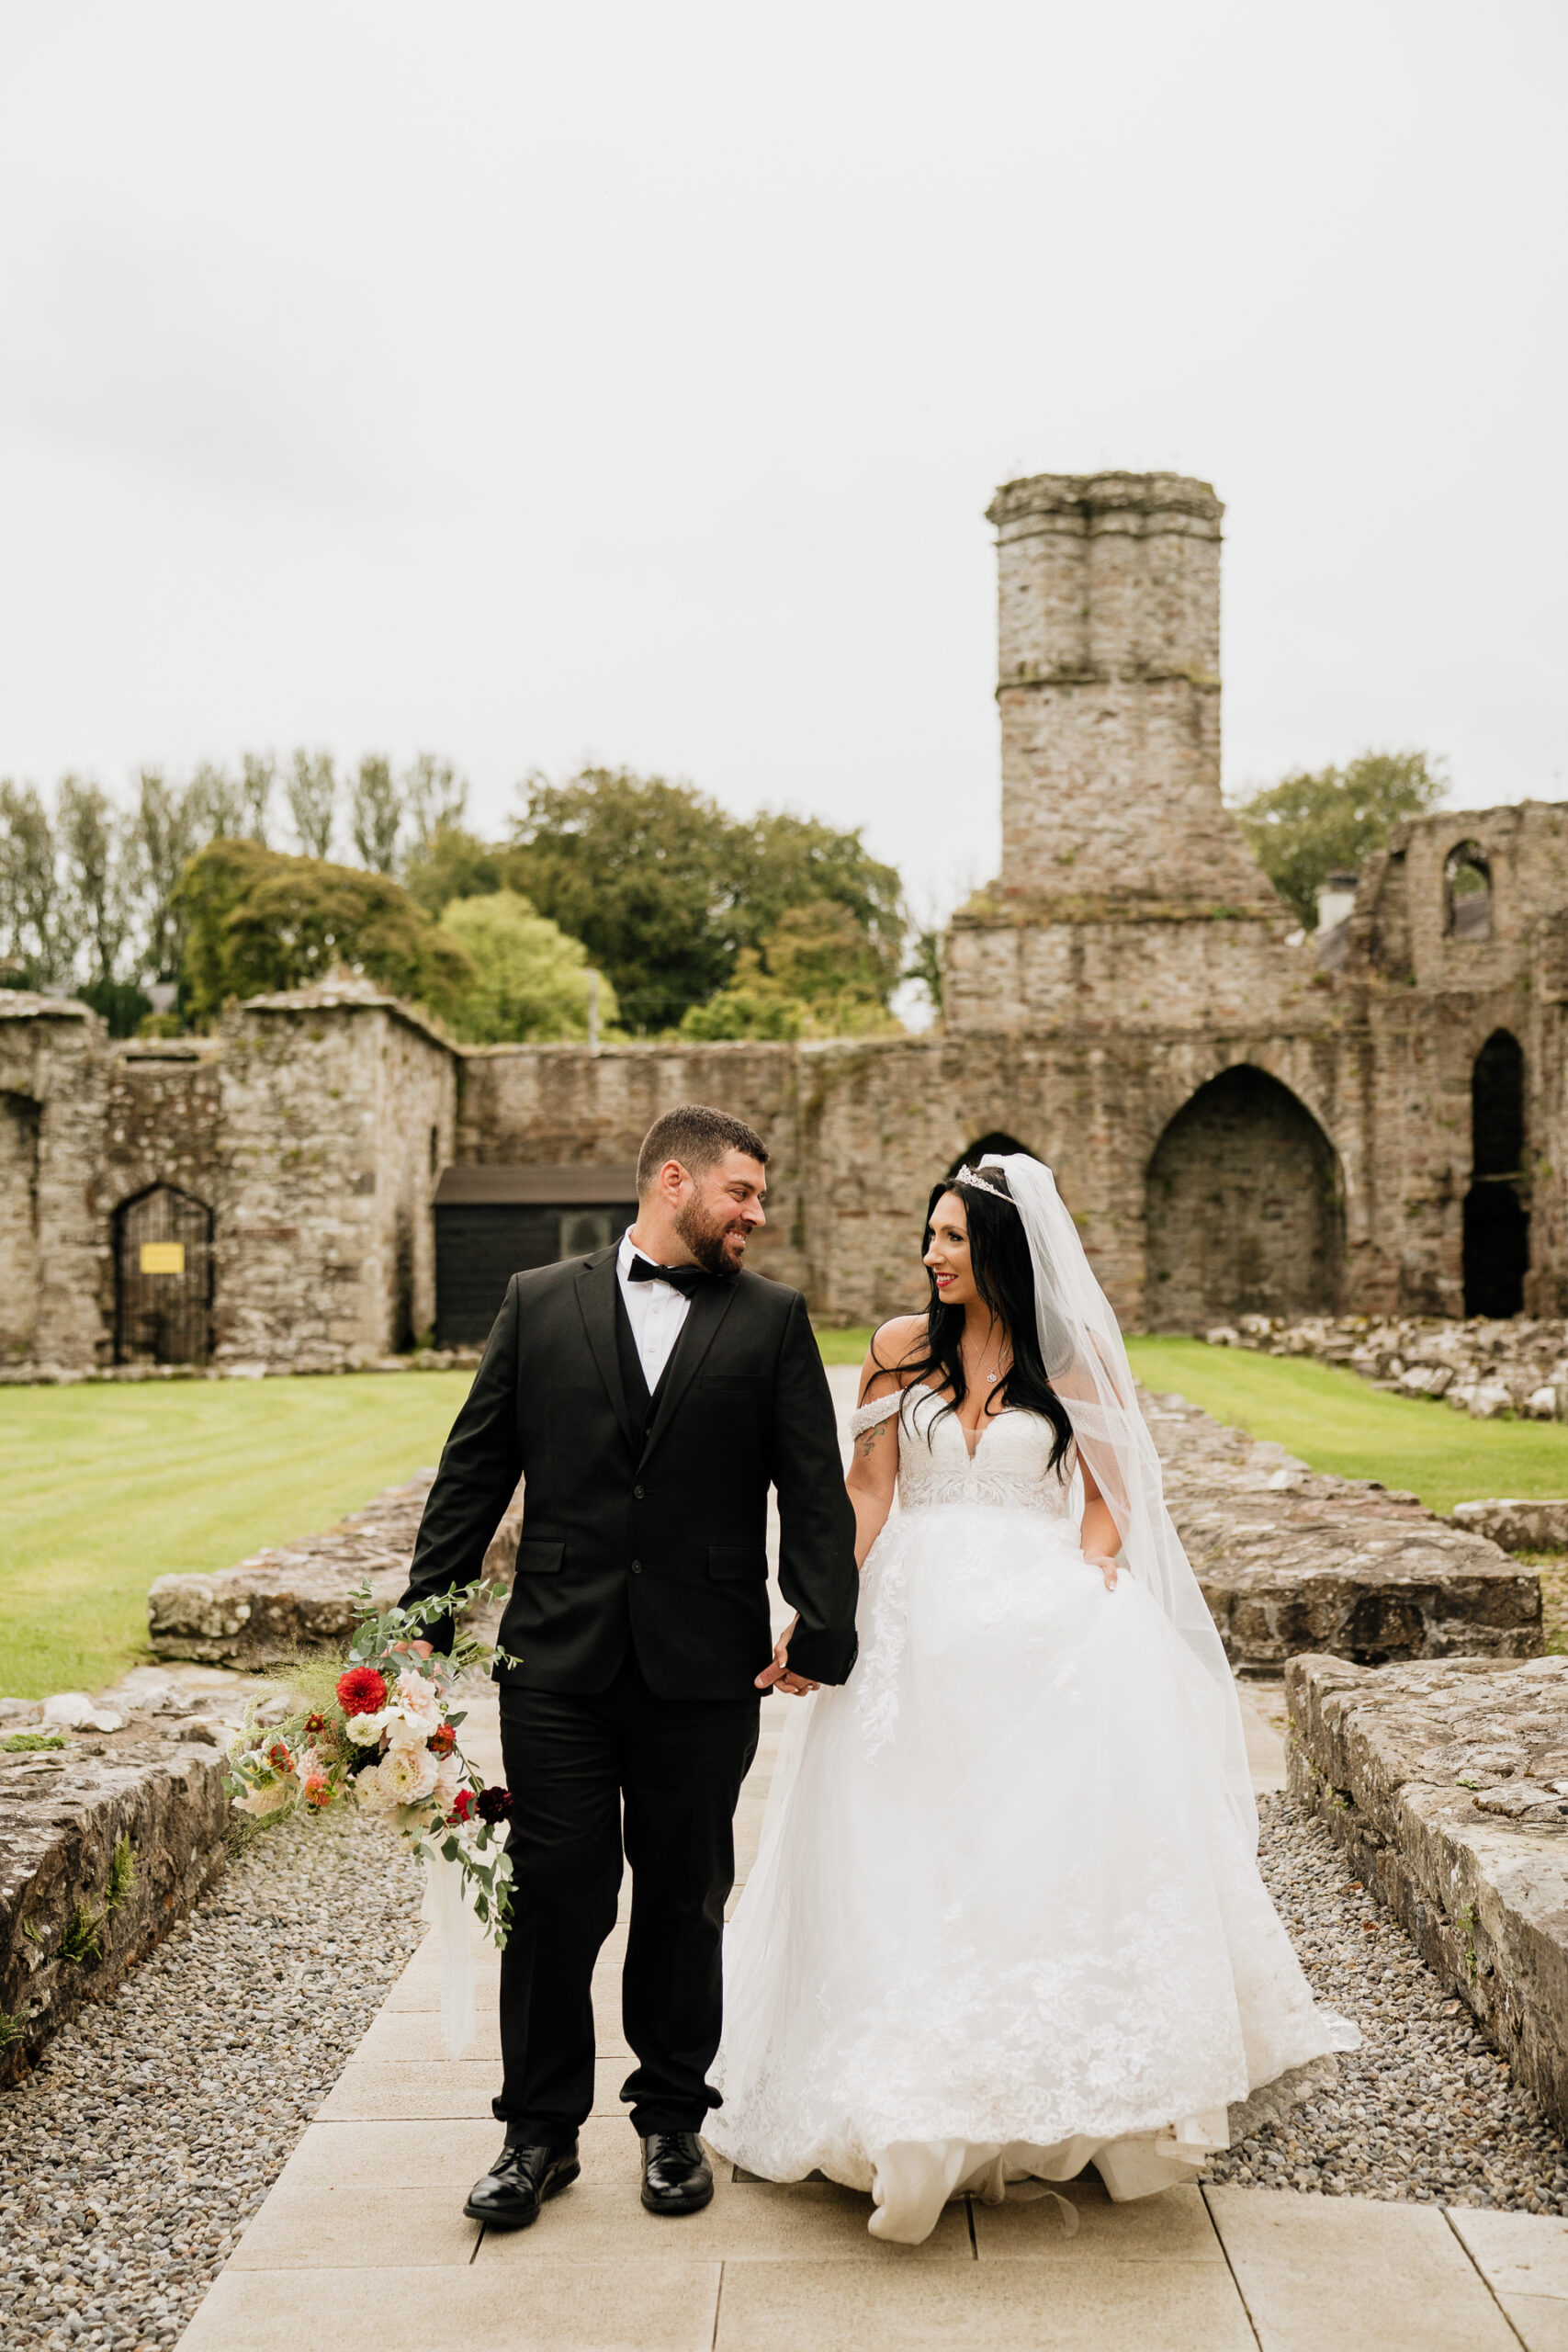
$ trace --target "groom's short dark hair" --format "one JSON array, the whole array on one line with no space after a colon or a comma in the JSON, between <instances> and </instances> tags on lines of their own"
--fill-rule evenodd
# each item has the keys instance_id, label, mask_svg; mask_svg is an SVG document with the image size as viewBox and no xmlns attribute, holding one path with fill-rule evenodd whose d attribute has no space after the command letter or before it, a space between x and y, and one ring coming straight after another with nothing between
<instances>
[{"instance_id":1,"label":"groom's short dark hair","mask_svg":"<svg viewBox=\"0 0 1568 2352\"><path fill-rule=\"evenodd\" d=\"M660 1168L671 1159L677 1161L695 1177L714 1167L733 1148L766 1164L770 1155L762 1140L747 1123L718 1109L697 1103L685 1103L661 1114L644 1136L637 1159L637 1177L639 1198L652 1187Z\"/></svg>"}]
</instances>

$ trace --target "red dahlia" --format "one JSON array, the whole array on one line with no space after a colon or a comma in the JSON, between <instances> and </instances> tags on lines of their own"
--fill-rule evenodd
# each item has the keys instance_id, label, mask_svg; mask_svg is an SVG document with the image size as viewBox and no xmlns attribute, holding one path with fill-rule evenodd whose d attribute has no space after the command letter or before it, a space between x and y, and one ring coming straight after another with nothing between
<instances>
[{"instance_id":1,"label":"red dahlia","mask_svg":"<svg viewBox=\"0 0 1568 2352\"><path fill-rule=\"evenodd\" d=\"M377 1713L386 1704L387 1684L382 1675L374 1668L359 1667L349 1669L340 1678L336 1686L337 1700L346 1716Z\"/></svg>"},{"instance_id":2,"label":"red dahlia","mask_svg":"<svg viewBox=\"0 0 1568 2352\"><path fill-rule=\"evenodd\" d=\"M512 1810L512 1798L508 1790L500 1784L484 1788L479 1794L477 1807L480 1819L494 1826L509 1816Z\"/></svg>"},{"instance_id":3,"label":"red dahlia","mask_svg":"<svg viewBox=\"0 0 1568 2352\"><path fill-rule=\"evenodd\" d=\"M443 1723L428 1739L427 1745L430 1751L439 1757L444 1757L453 1752L456 1747L456 1734L450 1723Z\"/></svg>"},{"instance_id":4,"label":"red dahlia","mask_svg":"<svg viewBox=\"0 0 1568 2352\"><path fill-rule=\"evenodd\" d=\"M466 1822L471 1815L475 1801L473 1790L465 1787L459 1790L456 1796L450 1819L454 1822Z\"/></svg>"}]
</instances>

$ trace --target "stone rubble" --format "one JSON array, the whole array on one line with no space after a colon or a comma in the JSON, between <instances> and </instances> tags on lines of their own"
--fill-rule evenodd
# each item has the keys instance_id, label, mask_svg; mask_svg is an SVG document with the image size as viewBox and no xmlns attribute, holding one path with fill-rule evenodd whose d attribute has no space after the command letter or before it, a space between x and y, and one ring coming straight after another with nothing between
<instances>
[{"instance_id":1,"label":"stone rubble","mask_svg":"<svg viewBox=\"0 0 1568 2352\"><path fill-rule=\"evenodd\" d=\"M421 1871L385 1832L345 1815L315 1824L298 1821L254 1834L200 1906L122 1984L114 1999L66 2026L28 2079L0 2097L0 2338L8 2352L63 2352L72 2344L120 2352L164 2352L181 2334L421 1937Z\"/></svg>"},{"instance_id":2,"label":"stone rubble","mask_svg":"<svg viewBox=\"0 0 1568 2352\"><path fill-rule=\"evenodd\" d=\"M1381 1387L1441 1401L1475 1418L1568 1419L1568 1319L1519 1317L1504 1319L1418 1317L1316 1317L1292 1320L1249 1314L1234 1325L1215 1325L1203 1333L1208 1343L1345 1364Z\"/></svg>"},{"instance_id":3,"label":"stone rubble","mask_svg":"<svg viewBox=\"0 0 1568 2352\"><path fill-rule=\"evenodd\" d=\"M335 1526L288 1546L263 1549L231 1568L207 1574L170 1574L156 1578L149 1589L149 1643L160 1659L191 1659L251 1672L287 1658L299 1646L345 1646L355 1624L352 1593L367 1580L378 1605L394 1602L405 1585L420 1521L435 1471L427 1467L404 1485L389 1488ZM523 1509L520 1487L485 1555L481 1574L498 1586L511 1583Z\"/></svg>"},{"instance_id":4,"label":"stone rubble","mask_svg":"<svg viewBox=\"0 0 1568 2352\"><path fill-rule=\"evenodd\" d=\"M1413 1494L1312 1471L1280 1446L1216 1422L1179 1395L1144 1395L1142 1407L1161 1458L1168 1503L1235 1668L1276 1672L1297 1652L1330 1651L1364 1663L1461 1655L1532 1657L1543 1647L1540 1572L1507 1558L1495 1543L1427 1512Z\"/></svg>"},{"instance_id":5,"label":"stone rubble","mask_svg":"<svg viewBox=\"0 0 1568 2352\"><path fill-rule=\"evenodd\" d=\"M1556 2122L1568 2123L1568 1658L1550 1657L1517 1665L1474 1658L1368 1671L1337 1657L1303 1657L1292 1661L1285 1679L1292 1729L1288 1749L1289 1787L1301 1804L1317 1814L1349 1857L1350 1873L1376 1890L1436 1973L1474 2014Z\"/></svg>"}]
</instances>

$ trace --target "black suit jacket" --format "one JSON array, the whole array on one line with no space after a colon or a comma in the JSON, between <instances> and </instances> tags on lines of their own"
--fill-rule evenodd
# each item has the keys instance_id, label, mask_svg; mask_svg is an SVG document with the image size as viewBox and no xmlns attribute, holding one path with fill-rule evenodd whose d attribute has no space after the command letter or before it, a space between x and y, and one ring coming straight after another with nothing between
<instances>
[{"instance_id":1,"label":"black suit jacket","mask_svg":"<svg viewBox=\"0 0 1568 2352\"><path fill-rule=\"evenodd\" d=\"M743 1696L772 1656L765 1548L767 1488L777 1487L782 1531L780 1586L799 1618L789 1664L815 1681L843 1682L856 1658L854 1518L844 1487L830 1394L802 1297L790 1288L748 1272L696 1290L646 1427L626 1396L616 1340L616 1250L520 1272L513 1278L468 1396L450 1433L422 1521L404 1603L471 1583L521 1474L525 1510L513 1588L499 1641L521 1663L495 1668L498 1679L528 1688L591 1695L609 1687L631 1645L649 1686L661 1698L717 1699Z\"/></svg>"}]
</instances>

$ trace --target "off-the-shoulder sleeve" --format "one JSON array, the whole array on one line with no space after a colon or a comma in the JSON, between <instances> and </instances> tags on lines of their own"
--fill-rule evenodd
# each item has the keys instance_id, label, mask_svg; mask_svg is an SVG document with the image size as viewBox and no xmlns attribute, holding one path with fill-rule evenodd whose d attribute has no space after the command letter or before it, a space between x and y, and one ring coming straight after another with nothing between
<instances>
[{"instance_id":1,"label":"off-the-shoulder sleeve","mask_svg":"<svg viewBox=\"0 0 1568 2352\"><path fill-rule=\"evenodd\" d=\"M852 1442L898 1411L903 1400L903 1391L899 1390L858 1408L851 1418L850 1429Z\"/></svg>"}]
</instances>

